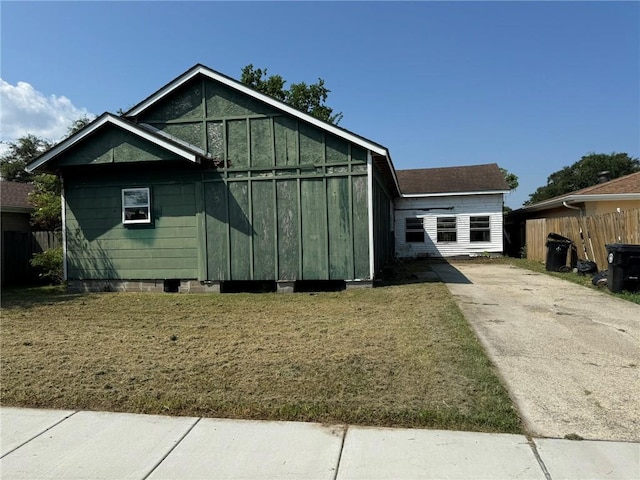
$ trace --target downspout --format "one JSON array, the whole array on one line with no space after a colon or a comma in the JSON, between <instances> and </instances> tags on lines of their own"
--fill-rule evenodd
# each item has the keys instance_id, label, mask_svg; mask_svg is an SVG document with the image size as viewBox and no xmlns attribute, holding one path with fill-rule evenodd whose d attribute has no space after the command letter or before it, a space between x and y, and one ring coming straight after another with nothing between
<instances>
[{"instance_id":1,"label":"downspout","mask_svg":"<svg viewBox=\"0 0 640 480\"><path fill-rule=\"evenodd\" d=\"M573 206L568 204L566 201L563 201L563 206L569 209L572 209L580 211L580 216L583 217L582 208Z\"/></svg>"},{"instance_id":2,"label":"downspout","mask_svg":"<svg viewBox=\"0 0 640 480\"><path fill-rule=\"evenodd\" d=\"M367 199L368 219L369 253L369 280L373 281L375 272L375 252L374 229L374 217L373 194L374 181L373 178L374 173L373 170L373 159L370 149L367 153Z\"/></svg>"},{"instance_id":3,"label":"downspout","mask_svg":"<svg viewBox=\"0 0 640 480\"><path fill-rule=\"evenodd\" d=\"M68 280L67 251L66 218L66 204L64 184L64 180L62 176L60 176L61 188L61 209L62 231L63 262L63 279L65 282Z\"/></svg>"}]
</instances>

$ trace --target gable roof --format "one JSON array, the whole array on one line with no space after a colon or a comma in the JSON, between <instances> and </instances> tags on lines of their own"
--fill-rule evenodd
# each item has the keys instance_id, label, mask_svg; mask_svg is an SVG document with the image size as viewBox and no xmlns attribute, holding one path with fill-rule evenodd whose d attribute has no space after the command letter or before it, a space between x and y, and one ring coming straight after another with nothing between
<instances>
[{"instance_id":1,"label":"gable roof","mask_svg":"<svg viewBox=\"0 0 640 480\"><path fill-rule=\"evenodd\" d=\"M509 189L504 176L496 163L479 165L421 169L397 170L397 176L403 196L432 196L458 194L497 193L507 193Z\"/></svg>"},{"instance_id":2,"label":"gable roof","mask_svg":"<svg viewBox=\"0 0 640 480\"><path fill-rule=\"evenodd\" d=\"M161 134L148 128L144 128L125 119L109 113L105 113L78 132L59 143L52 148L35 159L31 163L27 165L26 170L31 172L37 169L100 129L107 125L111 125L129 132L136 136L153 143L158 146L172 152L188 161L197 162L206 155L204 152L179 140L169 136L165 133Z\"/></svg>"},{"instance_id":3,"label":"gable roof","mask_svg":"<svg viewBox=\"0 0 640 480\"><path fill-rule=\"evenodd\" d=\"M640 200L640 171L634 173L572 192L523 207L521 211L532 211L549 209L561 206L565 203L579 203L592 201L609 201L632 200Z\"/></svg>"},{"instance_id":4,"label":"gable roof","mask_svg":"<svg viewBox=\"0 0 640 480\"><path fill-rule=\"evenodd\" d=\"M374 161L388 179L391 186L399 193L400 191L395 169L392 162L389 151L386 147L338 126L325 122L274 98L264 94L230 77L209 68L201 64L196 65L127 111L123 116L130 117L136 117L165 97L175 91L186 83L199 75L204 76L269 105L296 118L362 147L374 153Z\"/></svg>"},{"instance_id":5,"label":"gable roof","mask_svg":"<svg viewBox=\"0 0 640 480\"><path fill-rule=\"evenodd\" d=\"M28 196L33 190L33 185L29 183L14 182L8 181L0 181L0 210L4 212L28 213L32 211L33 207L28 200Z\"/></svg>"},{"instance_id":6,"label":"gable roof","mask_svg":"<svg viewBox=\"0 0 640 480\"><path fill-rule=\"evenodd\" d=\"M186 72L167 84L125 113L124 117L134 117L139 115L156 103L198 75L202 75L263 102L277 109L313 125L382 155L388 154L388 149L381 145L340 127L323 121L312 116L274 98L264 94L232 78L198 63Z\"/></svg>"},{"instance_id":7,"label":"gable roof","mask_svg":"<svg viewBox=\"0 0 640 480\"><path fill-rule=\"evenodd\" d=\"M167 141L172 143L174 147L181 147L181 151L176 153L192 161L196 161L198 155L205 156L203 152L193 146L155 130L148 125L139 125L126 119L136 117L142 113L198 75L202 75L265 103L296 118L369 150L372 154L372 162L380 169L388 184L395 194L401 194L396 173L388 148L345 129L318 119L287 104L251 88L234 79L200 64L196 65L152 94L119 117L106 113L99 117L94 122L54 147L27 166L27 171L31 172L49 161L103 125L93 125L100 122L109 122L147 139L161 146L165 145L158 142Z\"/></svg>"}]
</instances>

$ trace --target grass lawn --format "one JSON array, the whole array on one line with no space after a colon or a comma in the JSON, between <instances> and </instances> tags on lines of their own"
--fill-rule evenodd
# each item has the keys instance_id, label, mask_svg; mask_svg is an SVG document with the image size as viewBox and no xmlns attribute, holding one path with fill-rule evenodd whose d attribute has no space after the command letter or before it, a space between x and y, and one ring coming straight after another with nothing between
<instances>
[{"instance_id":1,"label":"grass lawn","mask_svg":"<svg viewBox=\"0 0 640 480\"><path fill-rule=\"evenodd\" d=\"M311 294L192 294L111 293L72 295L53 288L3 291L1 319L1 404L7 406L62 408L238 418L290 420L419 427L514 433L523 431L518 415L481 347L443 283L405 283L370 289Z\"/></svg>"}]
</instances>

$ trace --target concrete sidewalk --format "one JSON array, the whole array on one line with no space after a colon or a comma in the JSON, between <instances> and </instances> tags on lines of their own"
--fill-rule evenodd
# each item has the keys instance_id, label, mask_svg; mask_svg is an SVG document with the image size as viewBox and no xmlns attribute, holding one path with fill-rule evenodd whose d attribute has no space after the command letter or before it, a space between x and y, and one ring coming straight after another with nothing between
<instances>
[{"instance_id":1,"label":"concrete sidewalk","mask_svg":"<svg viewBox=\"0 0 640 480\"><path fill-rule=\"evenodd\" d=\"M521 435L492 434L414 429L379 428L287 422L271 422L160 416L101 412L40 410L0 407L0 475L2 479L273 479L458 479L640 479L640 443L546 439L529 439Z\"/></svg>"}]
</instances>

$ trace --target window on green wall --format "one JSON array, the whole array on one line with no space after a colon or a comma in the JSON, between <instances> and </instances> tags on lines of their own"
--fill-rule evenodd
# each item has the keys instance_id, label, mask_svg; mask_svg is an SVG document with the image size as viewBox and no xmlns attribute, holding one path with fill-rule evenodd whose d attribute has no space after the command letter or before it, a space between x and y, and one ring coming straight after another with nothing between
<instances>
[{"instance_id":1,"label":"window on green wall","mask_svg":"<svg viewBox=\"0 0 640 480\"><path fill-rule=\"evenodd\" d=\"M470 242L490 242L490 221L489 216L471 216L470 219Z\"/></svg>"},{"instance_id":2,"label":"window on green wall","mask_svg":"<svg viewBox=\"0 0 640 480\"><path fill-rule=\"evenodd\" d=\"M151 211L150 188L128 188L126 189L122 189L122 216L123 224L136 224L151 223Z\"/></svg>"},{"instance_id":3,"label":"window on green wall","mask_svg":"<svg viewBox=\"0 0 640 480\"><path fill-rule=\"evenodd\" d=\"M423 218L405 218L405 242L424 242L424 235Z\"/></svg>"},{"instance_id":4,"label":"window on green wall","mask_svg":"<svg viewBox=\"0 0 640 480\"><path fill-rule=\"evenodd\" d=\"M437 242L456 242L457 240L456 217L437 217Z\"/></svg>"}]
</instances>

